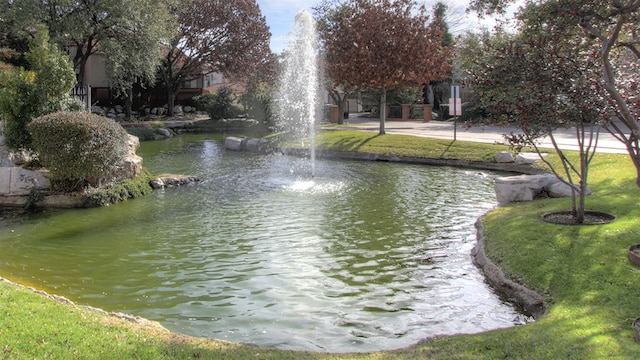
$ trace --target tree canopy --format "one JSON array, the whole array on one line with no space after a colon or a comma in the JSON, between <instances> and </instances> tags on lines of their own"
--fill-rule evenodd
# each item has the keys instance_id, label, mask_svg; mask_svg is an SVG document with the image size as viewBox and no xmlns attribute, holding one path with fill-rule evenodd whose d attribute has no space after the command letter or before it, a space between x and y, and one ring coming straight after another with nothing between
<instances>
[{"instance_id":1,"label":"tree canopy","mask_svg":"<svg viewBox=\"0 0 640 360\"><path fill-rule=\"evenodd\" d=\"M209 72L219 72L234 78L245 78L262 65L272 60L269 45L270 34L266 21L255 0L237 0L231 1L209 0L192 0L174 8L173 13L178 24L178 33L171 40L165 52L162 68L162 77L168 93L169 115L173 115L173 104L176 93L183 81Z\"/></svg>"},{"instance_id":2,"label":"tree canopy","mask_svg":"<svg viewBox=\"0 0 640 360\"><path fill-rule=\"evenodd\" d=\"M576 52L573 59L589 62L589 69L597 72L597 78L592 79L606 90L607 107L600 109L603 116L608 120L607 129L619 140L625 144L637 171L637 183L640 187L640 87L640 41L638 30L640 23L640 0L544 0L546 1L528 2L518 16L525 29L534 25L555 36L558 42L575 41L575 36L579 36L580 43L590 46L591 50L588 57ZM506 8L514 0L471 0L471 8L481 12L504 12Z\"/></svg>"},{"instance_id":3,"label":"tree canopy","mask_svg":"<svg viewBox=\"0 0 640 360\"><path fill-rule=\"evenodd\" d=\"M488 116L488 122L501 124L507 123L521 130L523 135L512 134L507 138L515 146L529 145L537 148L537 142L542 137L549 136L563 166L559 170L548 164L554 173L572 189L573 199L572 210L576 223L583 223L587 188L588 166L593 156L597 142L598 126L608 120L601 113L607 105L604 88L597 81L598 75L593 47L583 42L580 34L563 34L560 40L558 34L537 23L524 24L517 35L504 33L495 34L469 35L464 41L461 57L471 78L471 86L480 101L480 105ZM572 162L557 144L553 130L570 127L574 128L578 141L579 159Z\"/></svg>"},{"instance_id":4,"label":"tree canopy","mask_svg":"<svg viewBox=\"0 0 640 360\"><path fill-rule=\"evenodd\" d=\"M400 89L406 86L415 86L446 78L451 68L451 49L443 44L443 32L441 24L429 21L426 8L411 0L349 0L343 2L328 0L317 7L316 12L320 19L318 27L325 57L327 75L336 82L351 87L382 90L380 132L384 135L384 124L386 96L386 90Z\"/></svg>"},{"instance_id":5,"label":"tree canopy","mask_svg":"<svg viewBox=\"0 0 640 360\"><path fill-rule=\"evenodd\" d=\"M86 64L89 57L99 51L105 51L107 62L111 64L112 75L114 79L124 81L120 67L126 67L131 76L143 77L154 71L162 42L168 39L173 28L168 11L168 1L142 0L133 2L125 0L86 0L82 1L60 0L54 2L41 0L16 0L3 3L5 17L12 20L14 33L25 33L38 24L44 24L48 27L52 40L63 48L74 48L73 63L78 75L78 82L82 85L84 81Z\"/></svg>"}]
</instances>

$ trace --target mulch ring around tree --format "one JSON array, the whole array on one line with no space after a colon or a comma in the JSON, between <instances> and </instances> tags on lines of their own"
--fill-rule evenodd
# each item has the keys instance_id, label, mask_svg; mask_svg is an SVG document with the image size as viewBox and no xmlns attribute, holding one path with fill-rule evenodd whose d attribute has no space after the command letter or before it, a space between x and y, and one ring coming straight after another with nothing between
<instances>
[{"instance_id":1,"label":"mulch ring around tree","mask_svg":"<svg viewBox=\"0 0 640 360\"><path fill-rule=\"evenodd\" d=\"M550 223L564 225L600 225L609 223L615 220L615 216L611 214L603 212L593 211L585 211L584 216L584 221L581 223L577 223L573 215L572 211L568 210L566 211L560 211L548 213L543 216L543 221Z\"/></svg>"}]
</instances>

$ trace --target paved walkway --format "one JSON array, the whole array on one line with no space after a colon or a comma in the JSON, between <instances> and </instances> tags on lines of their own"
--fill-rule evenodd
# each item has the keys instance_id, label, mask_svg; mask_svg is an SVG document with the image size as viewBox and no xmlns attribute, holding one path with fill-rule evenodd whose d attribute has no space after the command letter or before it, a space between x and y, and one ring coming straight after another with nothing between
<instances>
[{"instance_id":1,"label":"paved walkway","mask_svg":"<svg viewBox=\"0 0 640 360\"><path fill-rule=\"evenodd\" d=\"M401 134L442 139L454 139L454 131L457 140L481 142L486 143L505 143L504 134L519 133L515 128L491 126L476 126L470 127L460 124L454 125L454 121L432 121L425 123L418 120L401 121L388 119L385 123L385 131L389 134ZM353 125L353 129L363 130L375 132L379 132L379 119L364 117L364 114L350 114L350 118L345 120L345 124L342 128ZM622 143L616 139L604 129L600 130L597 152L627 153L626 149ZM564 149L578 150L575 131L570 129L554 131L559 146ZM541 142L541 147L552 148L552 144L547 137Z\"/></svg>"}]
</instances>

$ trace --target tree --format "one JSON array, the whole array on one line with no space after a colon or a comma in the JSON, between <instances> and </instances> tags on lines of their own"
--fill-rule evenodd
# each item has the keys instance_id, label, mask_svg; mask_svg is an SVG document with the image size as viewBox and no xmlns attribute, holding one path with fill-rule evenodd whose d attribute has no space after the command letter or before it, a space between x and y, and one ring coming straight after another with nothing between
<instances>
[{"instance_id":1,"label":"tree","mask_svg":"<svg viewBox=\"0 0 640 360\"><path fill-rule=\"evenodd\" d=\"M219 72L231 78L245 78L264 63L270 61L269 39L271 35L255 0L237 0L231 1L209 0L193 0L173 10L178 23L178 33L171 41L165 52L161 72L161 76L167 91L169 117L173 115L175 97L183 81L212 72Z\"/></svg>"},{"instance_id":2,"label":"tree","mask_svg":"<svg viewBox=\"0 0 640 360\"><path fill-rule=\"evenodd\" d=\"M598 61L592 64L599 73L598 82L606 89L609 105L606 110L606 115L609 119L606 129L625 145L636 170L636 184L640 186L640 90L640 44L638 30L640 23L640 0L548 0L537 2L529 2L525 8L530 10L525 21L545 23L549 30L562 34L581 30L582 40L599 49L591 55ZM504 12L507 5L514 0L472 0L470 8L483 12ZM559 41L563 41L562 37L558 36Z\"/></svg>"},{"instance_id":3,"label":"tree","mask_svg":"<svg viewBox=\"0 0 640 360\"><path fill-rule=\"evenodd\" d=\"M174 0L140 0L135 2L124 0L85 0L81 1L69 0L48 1L40 0L16 0L3 3L7 11L6 16L14 20L16 32L27 30L37 24L42 23L48 27L52 40L64 49L76 49L72 54L74 67L76 71L78 83L84 85L87 59L98 51L104 52L111 71L110 76L120 84L126 86L130 84L132 78L145 77L155 72L161 44L169 39L173 27L168 11L168 2Z\"/></svg>"},{"instance_id":4,"label":"tree","mask_svg":"<svg viewBox=\"0 0 640 360\"><path fill-rule=\"evenodd\" d=\"M439 108L441 104L445 103L449 96L449 91L451 83L451 73L449 73L447 77L443 79L434 79L423 88L423 96L429 101L425 101L425 103L431 103L431 99L434 108ZM453 36L449 31L449 27L446 20L448 6L440 1L433 7L434 25L439 27L442 32L442 45L445 47L449 47L454 45ZM424 93L426 89L426 94Z\"/></svg>"},{"instance_id":5,"label":"tree","mask_svg":"<svg viewBox=\"0 0 640 360\"><path fill-rule=\"evenodd\" d=\"M583 223L585 208L585 197L587 190L588 166L596 151L598 124L606 120L600 110L607 106L604 88L596 81L598 74L594 65L593 47L582 41L581 33L562 34L562 39L557 38L558 34L543 23L534 21L523 23L518 35L499 33L493 36L487 32L481 36L469 35L477 41L466 40L470 45L462 55L472 80L472 87L480 99L481 107L489 116L489 123L507 123L520 129L523 135L512 135L508 138L514 145L531 145L538 151L537 140L545 136L549 137L561 161L561 169L556 169L541 155L541 159L548 164L558 178L570 187L572 195L572 215L575 223ZM559 148L554 135L554 130L573 126L578 140L579 156L577 161L572 160ZM519 15L523 17L529 15L528 10Z\"/></svg>"},{"instance_id":6,"label":"tree","mask_svg":"<svg viewBox=\"0 0 640 360\"><path fill-rule=\"evenodd\" d=\"M269 57L247 80L245 92L240 95L240 101L250 117L267 126L274 126L274 121L273 94L275 85L277 81L276 77L277 61L276 55L272 53Z\"/></svg>"},{"instance_id":7,"label":"tree","mask_svg":"<svg viewBox=\"0 0 640 360\"><path fill-rule=\"evenodd\" d=\"M31 69L15 68L1 74L0 79L2 86L0 90L0 113L5 121L5 131L7 145L15 149L25 148L30 149L32 140L27 128L28 123L34 118L48 113L64 109L64 103L75 83L75 76L67 55L50 42L48 33L43 26L38 26L25 57Z\"/></svg>"},{"instance_id":8,"label":"tree","mask_svg":"<svg viewBox=\"0 0 640 360\"><path fill-rule=\"evenodd\" d=\"M419 6L412 0L348 0L343 3L326 3L318 7L316 11L324 24L319 29L321 39L327 64L327 75L337 83L345 83L347 88L376 89L381 90L380 134L384 134L386 95L389 90L401 89L406 86L414 86L445 78L451 68L451 48L442 45L443 33L438 24L430 23L425 6Z\"/></svg>"}]
</instances>

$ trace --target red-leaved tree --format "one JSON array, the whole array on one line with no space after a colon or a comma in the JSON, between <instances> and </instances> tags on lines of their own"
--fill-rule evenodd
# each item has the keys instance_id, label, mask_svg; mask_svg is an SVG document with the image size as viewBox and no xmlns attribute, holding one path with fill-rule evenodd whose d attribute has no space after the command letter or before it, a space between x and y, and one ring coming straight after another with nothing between
<instances>
[{"instance_id":1,"label":"red-leaved tree","mask_svg":"<svg viewBox=\"0 0 640 360\"><path fill-rule=\"evenodd\" d=\"M265 20L255 0L191 0L173 10L179 25L178 34L170 43L165 52L161 74L167 94L169 116L173 116L174 101L182 82L209 72L218 72L233 78L245 78L251 75L255 69L271 59L271 52L269 48L270 33Z\"/></svg>"},{"instance_id":2,"label":"red-leaved tree","mask_svg":"<svg viewBox=\"0 0 640 360\"><path fill-rule=\"evenodd\" d=\"M385 109L387 91L411 86L415 86L446 78L451 69L452 53L450 48L443 45L443 29L437 24L429 21L426 8L411 0L348 0L344 2L338 1L329 1L316 8L317 15L320 19L319 31L324 53L327 74L335 84L344 84L344 88L372 89L381 91L380 112L380 135L385 133Z\"/></svg>"}]
</instances>

